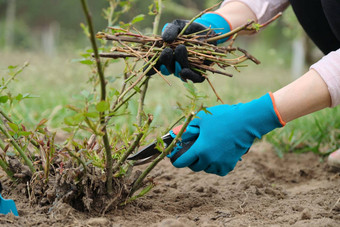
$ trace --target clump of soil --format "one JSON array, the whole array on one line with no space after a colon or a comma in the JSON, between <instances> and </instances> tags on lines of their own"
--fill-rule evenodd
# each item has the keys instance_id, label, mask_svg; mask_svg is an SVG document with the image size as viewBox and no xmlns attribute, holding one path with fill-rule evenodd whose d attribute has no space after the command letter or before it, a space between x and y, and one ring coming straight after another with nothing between
<instances>
[{"instance_id":1,"label":"clump of soil","mask_svg":"<svg viewBox=\"0 0 340 227\"><path fill-rule=\"evenodd\" d=\"M331 169L317 156L312 153L298 154L286 154L283 159L278 158L270 145L262 142L255 145L237 166L233 172L224 177L203 173L195 173L187 169L175 169L168 160L162 161L155 169L152 174L158 176L155 180L156 186L150 193L134 202L101 215L95 212L82 212L59 200L53 204L43 206L34 203L30 204L29 197L20 191L20 186L10 185L8 180L3 182L4 189L3 196L15 200L19 211L19 217L9 216L0 216L0 225L5 226L126 226L274 226L340 226L340 173ZM91 179L86 181L87 183L95 181Z\"/></svg>"},{"instance_id":2,"label":"clump of soil","mask_svg":"<svg viewBox=\"0 0 340 227\"><path fill-rule=\"evenodd\" d=\"M16 159L12 158L8 160L11 170L15 172L15 176L21 178L21 183L16 187L27 196L30 204L34 206L36 204L49 209L56 204L61 203L66 203L76 210L84 212L90 212L98 214L101 214L116 208L118 204L122 203L128 196L130 189L131 182L126 178L113 178L113 191L111 195L108 195L106 188L106 176L101 169L90 164L86 166L86 171L84 171L83 166L74 165L71 161L63 162L60 160L55 162L55 166L50 171L48 180L46 180L43 171L38 171L32 175L32 174L28 168Z\"/></svg>"}]
</instances>

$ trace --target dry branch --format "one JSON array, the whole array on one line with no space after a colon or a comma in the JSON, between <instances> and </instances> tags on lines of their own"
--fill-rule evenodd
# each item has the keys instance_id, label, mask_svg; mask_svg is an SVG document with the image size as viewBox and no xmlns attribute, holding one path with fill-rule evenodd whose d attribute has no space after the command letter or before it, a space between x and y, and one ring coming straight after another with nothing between
<instances>
[{"instance_id":1,"label":"dry branch","mask_svg":"<svg viewBox=\"0 0 340 227\"><path fill-rule=\"evenodd\" d=\"M169 47L174 49L179 45L184 44L188 50L188 57L190 65L194 67L197 71L201 72L206 76L206 72L228 76L232 76L232 75L224 71L226 67L234 67L248 59L257 64L261 63L259 61L245 50L240 48L234 48L230 45L227 47L216 46L210 43L228 37L226 36L231 36L243 30L255 30L254 22L251 21L231 31L226 35L207 34L201 35L198 33L187 35L181 35L172 43L165 43L160 36L145 36L138 32L138 34L111 27L113 34L110 34L101 32L97 34L96 38L113 41L113 46L110 53L101 53L99 57L116 59L119 58L136 58L142 61L153 58L161 53L164 48ZM208 60L211 64L209 65L205 64ZM216 66L223 70L216 69ZM236 56L236 58L230 56Z\"/></svg>"}]
</instances>

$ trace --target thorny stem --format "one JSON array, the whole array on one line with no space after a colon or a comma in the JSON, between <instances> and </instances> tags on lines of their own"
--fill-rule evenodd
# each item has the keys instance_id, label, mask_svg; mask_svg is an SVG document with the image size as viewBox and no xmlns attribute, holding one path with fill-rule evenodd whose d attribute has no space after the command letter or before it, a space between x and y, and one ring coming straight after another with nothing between
<instances>
[{"instance_id":1,"label":"thorny stem","mask_svg":"<svg viewBox=\"0 0 340 227\"><path fill-rule=\"evenodd\" d=\"M5 150L5 145L1 138L0 139L0 147L4 152Z\"/></svg>"},{"instance_id":2,"label":"thorny stem","mask_svg":"<svg viewBox=\"0 0 340 227\"><path fill-rule=\"evenodd\" d=\"M210 78L206 78L206 80L207 80L209 84L216 96L219 101L223 104L224 104L223 100L221 99L216 90L209 79Z\"/></svg>"},{"instance_id":3,"label":"thorny stem","mask_svg":"<svg viewBox=\"0 0 340 227\"><path fill-rule=\"evenodd\" d=\"M5 171L7 175L11 178L13 177L13 173L12 171L8 169L8 165L5 160L3 160L0 156L0 164L1 168ZM0 141L0 147L3 151L5 153L6 146L5 145L3 141L2 140L1 138Z\"/></svg>"},{"instance_id":4,"label":"thorny stem","mask_svg":"<svg viewBox=\"0 0 340 227\"><path fill-rule=\"evenodd\" d=\"M143 118L144 106L145 99L149 81L150 77L148 77L145 82L144 86L141 91L138 109L137 118L137 122L138 126L141 126ZM162 7L162 0L158 0L157 14L154 19L153 28L153 34L156 35L158 31L160 19L161 19ZM154 66L154 69L161 77L167 81L159 71ZM147 54L147 56L152 49L152 48L150 48ZM147 63L147 58L143 57L141 58L144 59ZM154 43L153 47L154 47L155 43Z\"/></svg>"},{"instance_id":5,"label":"thorny stem","mask_svg":"<svg viewBox=\"0 0 340 227\"><path fill-rule=\"evenodd\" d=\"M142 56L136 51L132 49L132 48L125 44L119 41L119 43L128 48L131 52L136 54L137 58L144 60L146 63L147 64L149 63L148 59ZM170 85L169 81L166 79L165 78L159 71L157 68L153 67L153 68L156 72L158 74ZM148 51L149 52L152 48ZM164 49L159 49L162 50Z\"/></svg>"},{"instance_id":6,"label":"thorny stem","mask_svg":"<svg viewBox=\"0 0 340 227\"><path fill-rule=\"evenodd\" d=\"M145 99L147 90L148 89L148 85L150 78L151 77L147 77L144 85L142 88L141 92L140 97L138 108L137 117L137 122L138 126L141 126L143 120L144 106Z\"/></svg>"},{"instance_id":7,"label":"thorny stem","mask_svg":"<svg viewBox=\"0 0 340 227\"><path fill-rule=\"evenodd\" d=\"M163 151L143 172L134 183L132 188L130 192L130 196L132 196L140 187L141 186L143 181L146 177L151 171L161 160L165 158L165 156L169 154L173 149L177 143L180 139L182 135L186 129L193 117L194 117L195 113L191 112L187 118L180 131L176 136L169 146L165 149Z\"/></svg>"},{"instance_id":8,"label":"thorny stem","mask_svg":"<svg viewBox=\"0 0 340 227\"><path fill-rule=\"evenodd\" d=\"M164 134L167 133L181 121L185 119L185 116L184 115L182 116L175 121L172 125L169 125L171 126L167 128L164 132Z\"/></svg>"},{"instance_id":9,"label":"thorny stem","mask_svg":"<svg viewBox=\"0 0 340 227\"><path fill-rule=\"evenodd\" d=\"M1 109L0 108L0 113L8 122L12 123L12 119Z\"/></svg>"},{"instance_id":10,"label":"thorny stem","mask_svg":"<svg viewBox=\"0 0 340 227\"><path fill-rule=\"evenodd\" d=\"M71 156L74 158L83 166L84 170L84 175L86 175L87 171L87 167L84 161L74 153L70 150L68 148L67 151L70 155Z\"/></svg>"},{"instance_id":11,"label":"thorny stem","mask_svg":"<svg viewBox=\"0 0 340 227\"><path fill-rule=\"evenodd\" d=\"M89 27L90 37L89 36L93 50L97 68L101 86L101 100L105 100L106 96L106 87L105 78L104 76L98 51L98 48L96 43L94 29L91 15L88 9L87 3L86 0L81 0L81 1L83 8L84 13L86 17L87 22Z\"/></svg>"},{"instance_id":12,"label":"thorny stem","mask_svg":"<svg viewBox=\"0 0 340 227\"><path fill-rule=\"evenodd\" d=\"M267 26L276 20L280 17L282 16L282 12L280 12L272 18L266 22L260 25L260 28L263 28Z\"/></svg>"},{"instance_id":13,"label":"thorny stem","mask_svg":"<svg viewBox=\"0 0 340 227\"><path fill-rule=\"evenodd\" d=\"M256 64L260 64L261 62L250 54L245 50L238 47L237 49L241 52L244 53L244 54L247 58L251 60Z\"/></svg>"},{"instance_id":14,"label":"thorny stem","mask_svg":"<svg viewBox=\"0 0 340 227\"><path fill-rule=\"evenodd\" d=\"M8 122L13 123L12 119L1 109L0 108L0 113ZM31 144L38 148L39 148L40 145L39 145L37 141L36 141L32 138L30 138L29 141Z\"/></svg>"},{"instance_id":15,"label":"thorny stem","mask_svg":"<svg viewBox=\"0 0 340 227\"><path fill-rule=\"evenodd\" d=\"M113 16L115 11L116 5L113 1L109 1L110 8L110 12L108 16L108 27L112 26L113 25L115 21L113 20Z\"/></svg>"},{"instance_id":16,"label":"thorny stem","mask_svg":"<svg viewBox=\"0 0 340 227\"><path fill-rule=\"evenodd\" d=\"M201 12L190 20L182 30L179 34L178 36L182 36L186 30L193 22L195 20L200 17L207 12L220 5L221 3L220 1L219 3L212 6L213 7L208 8Z\"/></svg>"},{"instance_id":17,"label":"thorny stem","mask_svg":"<svg viewBox=\"0 0 340 227\"><path fill-rule=\"evenodd\" d=\"M254 23L254 21L252 20L241 26L240 26L225 34L210 38L207 39L206 42L212 42L217 41L221 39L227 38L242 30L246 29L247 27Z\"/></svg>"},{"instance_id":18,"label":"thorny stem","mask_svg":"<svg viewBox=\"0 0 340 227\"><path fill-rule=\"evenodd\" d=\"M101 101L105 101L106 99L106 85L105 78L98 51L97 45L96 43L94 29L92 19L90 12L89 12L86 0L81 0L82 5L83 9L89 28L90 35L90 39L93 50L100 82L101 94ZM106 163L107 185L107 190L108 194L112 194L112 181L113 175L112 171L113 159L110 145L106 127L104 124L105 124L105 112L100 112L100 121L103 126L103 132L104 134L102 138L103 140L106 153Z\"/></svg>"},{"instance_id":19,"label":"thorny stem","mask_svg":"<svg viewBox=\"0 0 340 227\"><path fill-rule=\"evenodd\" d=\"M12 80L14 80L16 76L22 72L29 64L28 62L25 62L23 66L16 71L4 84L2 87L2 90L1 88L0 93L2 93L2 92Z\"/></svg>"},{"instance_id":20,"label":"thorny stem","mask_svg":"<svg viewBox=\"0 0 340 227\"><path fill-rule=\"evenodd\" d=\"M159 27L159 24L162 12L162 0L158 0L158 10L157 14L154 19L153 28L153 34L156 35L158 31Z\"/></svg>"},{"instance_id":21,"label":"thorny stem","mask_svg":"<svg viewBox=\"0 0 340 227\"><path fill-rule=\"evenodd\" d=\"M159 58L160 57L156 55L148 62L151 62L148 67L141 75L130 87L125 90L123 94L122 93L118 99L119 100L120 100L132 89L141 81L148 71L150 71L154 66L158 60ZM154 58L155 57L157 58Z\"/></svg>"},{"instance_id":22,"label":"thorny stem","mask_svg":"<svg viewBox=\"0 0 340 227\"><path fill-rule=\"evenodd\" d=\"M205 70L210 71L210 72L219 74L224 75L229 77L233 77L233 75L225 72L224 71L220 71L208 66L196 64L197 63L192 63L191 62L192 66L196 67L200 67Z\"/></svg>"},{"instance_id":23,"label":"thorny stem","mask_svg":"<svg viewBox=\"0 0 340 227\"><path fill-rule=\"evenodd\" d=\"M9 176L12 180L13 178L14 173L10 170L8 168L7 162L6 164L1 158L0 160L0 165L3 171L4 170L6 172L7 176Z\"/></svg>"},{"instance_id":24,"label":"thorny stem","mask_svg":"<svg viewBox=\"0 0 340 227\"><path fill-rule=\"evenodd\" d=\"M114 173L118 170L122 163L124 163L129 156L135 149L139 144L140 141L144 135L145 134L145 130L147 130L151 123L153 119L153 118L150 114L148 118L148 119L142 129L137 135L131 146L127 149L113 168L113 173Z\"/></svg>"},{"instance_id":25,"label":"thorny stem","mask_svg":"<svg viewBox=\"0 0 340 227\"><path fill-rule=\"evenodd\" d=\"M137 43L144 44L151 42L158 42L161 44L157 46L161 46L161 45L163 42L161 38L157 38L141 37L128 37L124 36L120 37L116 35L118 34L112 35L103 33L99 33L95 36L100 39L106 38L105 39L107 40L120 41Z\"/></svg>"},{"instance_id":26,"label":"thorny stem","mask_svg":"<svg viewBox=\"0 0 340 227\"><path fill-rule=\"evenodd\" d=\"M20 155L24 160L27 166L28 166L32 173L36 172L32 162L27 156L25 153L14 139L7 131L5 127L2 124L4 124L5 123L1 120L0 119L0 123L3 123L1 124L0 125L0 129L2 132L7 138L13 146L19 153Z\"/></svg>"},{"instance_id":27,"label":"thorny stem","mask_svg":"<svg viewBox=\"0 0 340 227\"><path fill-rule=\"evenodd\" d=\"M134 73L132 73L137 63L137 61L135 61L135 63L132 68L132 70L129 66L129 64L127 60L125 59L124 58L125 62L124 77L124 82L119 93L120 94L122 94L124 91L126 87L128 81L134 77L137 75ZM116 99L111 108L112 109L113 109L117 106L119 99ZM129 75L132 74L131 76Z\"/></svg>"},{"instance_id":28,"label":"thorny stem","mask_svg":"<svg viewBox=\"0 0 340 227\"><path fill-rule=\"evenodd\" d=\"M118 109L122 107L125 103L137 93L137 91L135 91L129 95L126 99L122 101L113 108L109 113L109 115L106 120L107 121L106 123L110 120L116 111L118 111ZM146 78L140 83L142 84L138 87L141 88L141 87L145 82L148 79Z\"/></svg>"}]
</instances>

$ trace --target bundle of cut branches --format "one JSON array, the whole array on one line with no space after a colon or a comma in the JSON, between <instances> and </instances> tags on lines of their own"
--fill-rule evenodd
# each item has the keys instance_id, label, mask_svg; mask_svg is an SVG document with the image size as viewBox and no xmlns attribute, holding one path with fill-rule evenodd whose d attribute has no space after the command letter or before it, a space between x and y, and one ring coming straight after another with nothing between
<instances>
[{"instance_id":1,"label":"bundle of cut branches","mask_svg":"<svg viewBox=\"0 0 340 227\"><path fill-rule=\"evenodd\" d=\"M104 58L123 58L134 57L145 62L145 67L150 66L147 70L154 69L157 73L163 77L159 71L154 67L161 53L165 48L169 47L173 49L182 44L186 46L188 53L188 58L191 69L195 70L207 78L207 72L210 72L231 77L233 75L224 71L228 67L236 68L244 61L249 60L257 64L261 62L254 57L245 50L238 47L232 47L237 36L240 31L251 31L256 32L261 28L267 25L278 18L282 14L279 14L266 23L261 25L254 23L254 21L250 21L226 34L220 35L216 32L209 32L210 28L199 32L187 35L183 35L186 28L197 18L207 11L212 10L209 8L195 17L187 24L174 42L168 43L162 40L161 36L147 36L142 34L138 31L133 32L120 28L109 27L113 33L98 32L96 38L114 41L111 52L99 54ZM228 46L216 46L211 43L229 37L229 41ZM208 61L210 65L203 64Z\"/></svg>"}]
</instances>

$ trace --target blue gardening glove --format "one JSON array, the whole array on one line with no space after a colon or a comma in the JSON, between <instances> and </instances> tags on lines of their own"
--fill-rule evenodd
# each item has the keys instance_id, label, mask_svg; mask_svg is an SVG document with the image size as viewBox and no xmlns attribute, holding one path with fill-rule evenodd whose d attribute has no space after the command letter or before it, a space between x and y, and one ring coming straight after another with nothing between
<instances>
[{"instance_id":1,"label":"blue gardening glove","mask_svg":"<svg viewBox=\"0 0 340 227\"><path fill-rule=\"evenodd\" d=\"M247 103L241 103L234 105L220 105L208 108L209 113L202 111L198 112L197 117L191 121L186 131L183 135L181 144L174 149L169 156L174 166L178 168L188 167L195 172L202 171L219 175L224 176L234 169L235 165L250 148L255 138L259 138L276 128L286 125L281 119L274 103L272 94L268 93L262 97ZM184 148L186 144L195 139L197 139L186 152Z\"/></svg>"},{"instance_id":2,"label":"blue gardening glove","mask_svg":"<svg viewBox=\"0 0 340 227\"><path fill-rule=\"evenodd\" d=\"M174 50L170 48L165 48L160 57L155 67L160 70L162 74L167 75L173 74L180 78L184 81L191 80L196 83L203 82L205 79L200 73L190 69L190 65L188 59L188 55L186 47L183 45L178 45ZM210 35L220 35L228 32L232 29L229 24L223 17L216 13L212 12L203 15L199 18L194 21L186 30L183 34L189 34L194 33L211 28L209 32ZM162 37L165 42L172 43L188 22L189 21L183 20L175 20L171 23L167 23L163 28L162 33ZM150 70L146 75L152 75L156 73L155 70ZM220 40L213 44L221 43L227 40L227 39ZM206 64L210 64L208 61Z\"/></svg>"}]
</instances>

